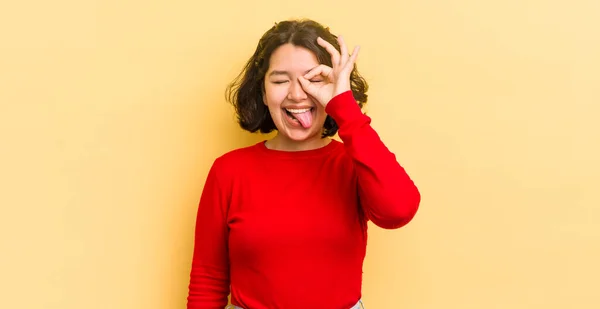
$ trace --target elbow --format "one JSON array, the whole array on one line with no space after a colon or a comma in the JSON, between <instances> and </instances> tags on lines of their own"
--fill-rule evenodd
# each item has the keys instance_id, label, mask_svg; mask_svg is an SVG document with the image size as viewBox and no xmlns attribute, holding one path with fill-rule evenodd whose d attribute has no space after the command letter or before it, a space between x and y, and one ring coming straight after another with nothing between
<instances>
[{"instance_id":1,"label":"elbow","mask_svg":"<svg viewBox=\"0 0 600 309\"><path fill-rule=\"evenodd\" d=\"M395 199L387 199L388 203L382 204L387 206L382 207L385 211L381 211L377 213L371 213L370 220L376 225L385 229L398 229L408 224L415 217L420 205L421 197L418 190L416 189L410 194L405 195L401 198L395 197Z\"/></svg>"}]
</instances>

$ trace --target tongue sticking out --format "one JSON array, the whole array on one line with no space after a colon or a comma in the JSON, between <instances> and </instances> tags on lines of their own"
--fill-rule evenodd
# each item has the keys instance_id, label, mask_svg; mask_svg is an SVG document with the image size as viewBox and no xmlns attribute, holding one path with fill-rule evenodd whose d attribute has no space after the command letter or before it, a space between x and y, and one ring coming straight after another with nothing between
<instances>
[{"instance_id":1,"label":"tongue sticking out","mask_svg":"<svg viewBox=\"0 0 600 309\"><path fill-rule=\"evenodd\" d=\"M312 116L311 111L307 111L307 112L293 114L293 115L300 123L304 128L308 128L311 126L312 122Z\"/></svg>"}]
</instances>

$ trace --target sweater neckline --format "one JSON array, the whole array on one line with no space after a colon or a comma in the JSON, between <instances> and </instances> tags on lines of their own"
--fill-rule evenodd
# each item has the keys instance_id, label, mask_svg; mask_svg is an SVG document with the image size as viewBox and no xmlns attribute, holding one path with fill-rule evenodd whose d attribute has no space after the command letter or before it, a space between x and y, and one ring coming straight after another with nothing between
<instances>
[{"instance_id":1,"label":"sweater neckline","mask_svg":"<svg viewBox=\"0 0 600 309\"><path fill-rule=\"evenodd\" d=\"M261 152L272 157L297 159L300 158L312 157L324 155L329 153L338 147L342 142L332 139L328 144L322 147L314 149L306 150L294 151L278 150L267 148L265 144L267 140L264 140L256 144L255 147Z\"/></svg>"}]
</instances>

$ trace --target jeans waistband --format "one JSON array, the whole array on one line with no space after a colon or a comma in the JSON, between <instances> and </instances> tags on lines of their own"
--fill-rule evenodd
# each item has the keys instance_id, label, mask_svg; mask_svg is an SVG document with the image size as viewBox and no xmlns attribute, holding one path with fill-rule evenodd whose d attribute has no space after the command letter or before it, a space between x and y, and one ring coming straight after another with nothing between
<instances>
[{"instance_id":1,"label":"jeans waistband","mask_svg":"<svg viewBox=\"0 0 600 309\"><path fill-rule=\"evenodd\" d=\"M364 309L364 307L362 303L362 300L359 300L355 305L348 309ZM239 309L245 309L237 306L233 306L233 304L230 308L229 306L226 308Z\"/></svg>"}]
</instances>

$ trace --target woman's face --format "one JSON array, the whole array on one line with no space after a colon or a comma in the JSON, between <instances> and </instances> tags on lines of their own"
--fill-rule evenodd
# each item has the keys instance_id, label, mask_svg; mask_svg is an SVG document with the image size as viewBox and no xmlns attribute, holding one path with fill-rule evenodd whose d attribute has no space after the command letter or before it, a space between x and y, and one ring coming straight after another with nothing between
<instances>
[{"instance_id":1,"label":"woman's face","mask_svg":"<svg viewBox=\"0 0 600 309\"><path fill-rule=\"evenodd\" d=\"M278 136L282 142L294 144L295 143L315 142L320 139L326 117L324 107L305 93L297 77L302 76L315 67L319 65L316 55L306 48L287 43L277 48L271 56L268 70L265 75L264 94L264 103L268 108L273 121L279 132ZM310 82L319 83L323 82L323 77L315 77Z\"/></svg>"}]
</instances>

